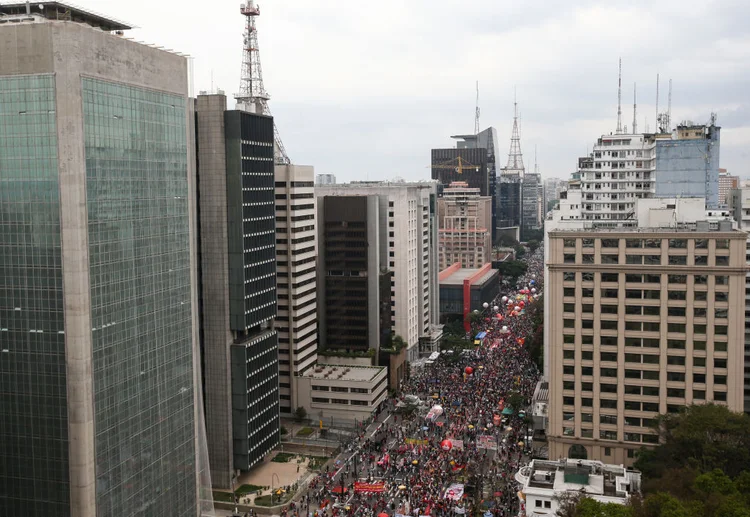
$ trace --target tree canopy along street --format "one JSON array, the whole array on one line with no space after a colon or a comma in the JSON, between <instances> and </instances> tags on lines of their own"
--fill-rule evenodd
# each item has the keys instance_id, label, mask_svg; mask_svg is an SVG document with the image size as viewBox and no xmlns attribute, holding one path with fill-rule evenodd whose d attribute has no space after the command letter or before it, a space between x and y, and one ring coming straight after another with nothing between
<instances>
[{"instance_id":1,"label":"tree canopy along street","mask_svg":"<svg viewBox=\"0 0 750 517\"><path fill-rule=\"evenodd\" d=\"M542 291L543 249L525 254L526 271L518 276L515 288L508 286L492 300L487 300L483 311L472 314L472 333L465 347L443 351L436 360L412 367L397 396L388 402L376 425L361 431L348 445L336 465L313 479L302 499L284 511L282 515L309 516L375 517L477 515L488 517L507 517L518 513L520 504L514 475L532 448L531 418L525 413L540 375L537 366L530 356L527 342L534 335L538 321L530 317Z\"/></svg>"}]
</instances>

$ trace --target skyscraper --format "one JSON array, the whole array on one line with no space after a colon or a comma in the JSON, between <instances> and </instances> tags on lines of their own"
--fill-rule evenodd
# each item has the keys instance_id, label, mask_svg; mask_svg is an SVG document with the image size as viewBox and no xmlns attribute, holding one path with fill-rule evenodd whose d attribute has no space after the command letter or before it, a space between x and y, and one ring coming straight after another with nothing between
<instances>
[{"instance_id":1,"label":"skyscraper","mask_svg":"<svg viewBox=\"0 0 750 517\"><path fill-rule=\"evenodd\" d=\"M275 171L277 275L278 311L275 326L279 334L280 408L282 413L290 414L299 406L297 381L299 376L315 364L317 357L318 337L316 293L317 288L316 269L317 258L316 205L313 182L314 172L312 167L293 165L277 165Z\"/></svg>"},{"instance_id":2,"label":"skyscraper","mask_svg":"<svg viewBox=\"0 0 750 517\"><path fill-rule=\"evenodd\" d=\"M278 338L272 322L277 313L275 203L273 118L238 110L226 110L226 96L220 95L198 95L196 106L198 162L198 209L200 229L201 326L208 447L213 485L227 489L231 486L235 470L246 471L258 463L279 441L279 395Z\"/></svg>"},{"instance_id":3,"label":"skyscraper","mask_svg":"<svg viewBox=\"0 0 750 517\"><path fill-rule=\"evenodd\" d=\"M57 2L61 9L31 8L28 4L0 6L3 23L0 31L0 291L0 515L97 517L130 515L195 516L197 512L197 333L193 208L195 191L191 156L192 114L188 98L188 58L110 34L130 26Z\"/></svg>"}]
</instances>

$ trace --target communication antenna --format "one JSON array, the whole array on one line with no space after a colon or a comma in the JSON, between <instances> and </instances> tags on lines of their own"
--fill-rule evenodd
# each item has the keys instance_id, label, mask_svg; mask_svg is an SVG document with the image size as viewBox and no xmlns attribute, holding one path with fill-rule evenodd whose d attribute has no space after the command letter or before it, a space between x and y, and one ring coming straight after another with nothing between
<instances>
[{"instance_id":1,"label":"communication antenna","mask_svg":"<svg viewBox=\"0 0 750 517\"><path fill-rule=\"evenodd\" d=\"M659 75L657 72L656 89L656 111L655 115L656 131L654 132L658 133L660 132L659 125Z\"/></svg>"},{"instance_id":2,"label":"communication antenna","mask_svg":"<svg viewBox=\"0 0 750 517\"><path fill-rule=\"evenodd\" d=\"M617 119L617 123L616 134L622 134L621 105L621 84L622 74L621 57L619 60L618 91L618 104Z\"/></svg>"},{"instance_id":3,"label":"communication antenna","mask_svg":"<svg viewBox=\"0 0 750 517\"><path fill-rule=\"evenodd\" d=\"M670 79L669 82L668 106L666 121L666 126L667 124L666 131L670 133L672 128L671 123L671 113L672 91L672 79Z\"/></svg>"},{"instance_id":4,"label":"communication antenna","mask_svg":"<svg viewBox=\"0 0 750 517\"><path fill-rule=\"evenodd\" d=\"M480 118L479 95L479 90L478 81L476 81L476 100L475 115L475 119L474 132L475 136L479 134ZM478 146L478 141L477 144Z\"/></svg>"},{"instance_id":5,"label":"communication antenna","mask_svg":"<svg viewBox=\"0 0 750 517\"><path fill-rule=\"evenodd\" d=\"M634 83L634 94L633 115L632 133L636 134L638 133L637 128L637 104L636 87L636 83Z\"/></svg>"}]
</instances>

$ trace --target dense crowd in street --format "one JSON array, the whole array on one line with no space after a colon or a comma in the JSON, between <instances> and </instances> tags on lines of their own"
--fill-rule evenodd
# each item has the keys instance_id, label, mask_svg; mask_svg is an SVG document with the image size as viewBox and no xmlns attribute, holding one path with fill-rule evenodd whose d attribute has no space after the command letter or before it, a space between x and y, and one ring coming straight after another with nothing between
<instances>
[{"instance_id":1,"label":"dense crowd in street","mask_svg":"<svg viewBox=\"0 0 750 517\"><path fill-rule=\"evenodd\" d=\"M349 446L349 453L343 461L314 478L302 499L289 507L286 515L320 517L343 516L422 516L443 517L468 514L477 509L487 517L517 516L520 504L514 474L526 460L531 448L530 415L525 415L539 377L538 368L528 354L525 341L534 331L527 309L536 302L537 292L541 293L543 266L542 249L525 258L528 268L515 287L509 286L473 318L472 338L479 333L487 333L476 347L444 354L433 364L413 369L401 388L398 399L388 401L383 409L390 414L372 433L361 432ZM405 400L415 401L416 411L402 411Z\"/></svg>"}]
</instances>

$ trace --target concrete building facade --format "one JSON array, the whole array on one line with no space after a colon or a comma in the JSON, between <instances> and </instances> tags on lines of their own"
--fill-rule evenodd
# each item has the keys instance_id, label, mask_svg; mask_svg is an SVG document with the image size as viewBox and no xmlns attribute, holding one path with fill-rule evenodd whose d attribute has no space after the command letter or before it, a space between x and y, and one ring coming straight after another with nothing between
<instances>
[{"instance_id":1,"label":"concrete building facade","mask_svg":"<svg viewBox=\"0 0 750 517\"><path fill-rule=\"evenodd\" d=\"M479 196L479 189L472 189L464 182L454 182L443 190L443 196L438 199L439 243L439 269L442 270L456 262L460 262L463 268L478 268L489 261L492 248L492 198L488 196Z\"/></svg>"},{"instance_id":2,"label":"concrete building facade","mask_svg":"<svg viewBox=\"0 0 750 517\"><path fill-rule=\"evenodd\" d=\"M363 250L341 250L350 254L360 253L359 259L367 259L361 266L369 282L376 282L387 273L390 284L390 328L379 331L401 336L408 344L407 359L411 361L419 357L421 348L423 353L436 350L441 334L437 305L437 255L436 186L435 182L415 183L398 183L363 182L315 188L318 203L319 221L324 221L321 209L333 197L341 196L353 199L347 203L355 203L354 198L368 198L352 206L348 213L342 212L337 216L341 222L343 217L366 216L362 221ZM330 325L327 330L319 320L321 331L321 346L338 348L342 345L324 341L323 336L330 333ZM323 236L319 234L319 253L322 258L329 254ZM375 349L380 334L368 334L369 348ZM321 276L331 276L319 268L319 285L324 285ZM336 226L336 219L327 220L325 225ZM318 307L326 307L325 302L318 297ZM378 307L372 307L372 316L378 314ZM368 292L373 293L377 288L371 284ZM326 227L319 224L320 232Z\"/></svg>"},{"instance_id":3,"label":"concrete building facade","mask_svg":"<svg viewBox=\"0 0 750 517\"><path fill-rule=\"evenodd\" d=\"M732 230L732 222L726 221L712 232L707 222L668 228L652 224L650 228L553 230L547 233L547 273L545 277L545 296L563 303L546 305L545 330L549 361L549 458L590 459L632 465L638 447L658 444L658 437L650 427L657 415L678 410L691 403L713 402L726 405L735 412L743 408L744 311L745 307L745 233Z\"/></svg>"},{"instance_id":4,"label":"concrete building facade","mask_svg":"<svg viewBox=\"0 0 750 517\"><path fill-rule=\"evenodd\" d=\"M0 505L1 515L99 517L143 514L193 516L198 514L197 442L199 397L194 201L195 187L192 153L193 110L189 101L188 58L109 34L130 26L62 4L70 21L47 20L53 13L23 4L0 5L0 83L0 256L0 382L3 394L0 400Z\"/></svg>"},{"instance_id":5,"label":"concrete building facade","mask_svg":"<svg viewBox=\"0 0 750 517\"><path fill-rule=\"evenodd\" d=\"M299 402L314 419L321 415L325 426L330 418L339 421L360 422L370 417L387 397L388 389L388 370L384 367L344 365L318 365L299 376Z\"/></svg>"},{"instance_id":6,"label":"concrete building facade","mask_svg":"<svg viewBox=\"0 0 750 517\"><path fill-rule=\"evenodd\" d=\"M315 225L317 214L313 180L314 172L313 167L293 165L276 165L275 171L277 280L278 312L274 325L279 337L280 411L285 414L291 414L299 407L297 378L314 365L317 359L318 336L316 295L317 287L317 233Z\"/></svg>"},{"instance_id":7,"label":"concrete building facade","mask_svg":"<svg viewBox=\"0 0 750 517\"><path fill-rule=\"evenodd\" d=\"M200 243L201 325L207 436L212 481L215 487L230 488L238 471L246 471L258 463L279 441L279 392L278 337L272 322L277 312L273 144L273 118L236 110L227 111L227 98L220 95L198 95L196 103Z\"/></svg>"},{"instance_id":8,"label":"concrete building facade","mask_svg":"<svg viewBox=\"0 0 750 517\"><path fill-rule=\"evenodd\" d=\"M740 189L733 189L729 191L728 201L732 216L739 229L749 233L748 240L746 247L746 257L748 265L750 266L750 188L742 188ZM745 298L746 302L744 319L744 411L750 414L750 303L750 271L746 276Z\"/></svg>"},{"instance_id":9,"label":"concrete building facade","mask_svg":"<svg viewBox=\"0 0 750 517\"><path fill-rule=\"evenodd\" d=\"M719 169L718 184L718 188L719 206L727 206L730 202L730 190L739 188L739 176L730 175L725 169Z\"/></svg>"}]
</instances>

